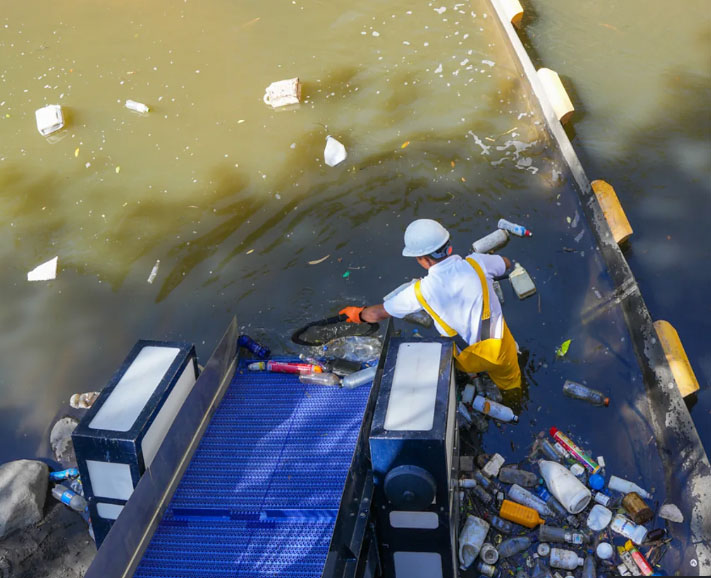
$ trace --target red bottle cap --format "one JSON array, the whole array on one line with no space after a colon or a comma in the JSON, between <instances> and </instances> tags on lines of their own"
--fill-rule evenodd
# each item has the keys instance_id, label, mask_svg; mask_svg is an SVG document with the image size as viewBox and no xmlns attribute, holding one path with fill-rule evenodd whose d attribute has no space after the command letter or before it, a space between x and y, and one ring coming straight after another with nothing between
<instances>
[{"instance_id":1,"label":"red bottle cap","mask_svg":"<svg viewBox=\"0 0 711 578\"><path fill-rule=\"evenodd\" d=\"M605 407L609 406L610 398L606 397L605 399L604 397L603 403Z\"/></svg>"},{"instance_id":2,"label":"red bottle cap","mask_svg":"<svg viewBox=\"0 0 711 578\"><path fill-rule=\"evenodd\" d=\"M553 436L559 431L558 428L554 427L551 427L549 431L550 435Z\"/></svg>"}]
</instances>

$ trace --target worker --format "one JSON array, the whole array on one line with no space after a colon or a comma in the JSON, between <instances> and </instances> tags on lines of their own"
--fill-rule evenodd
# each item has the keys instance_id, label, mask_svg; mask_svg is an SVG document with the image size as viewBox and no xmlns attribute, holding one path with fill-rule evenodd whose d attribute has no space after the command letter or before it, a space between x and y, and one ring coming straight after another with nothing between
<instances>
[{"instance_id":1,"label":"worker","mask_svg":"<svg viewBox=\"0 0 711 578\"><path fill-rule=\"evenodd\" d=\"M509 258L496 255L473 253L464 259L452 253L449 232L437 221L430 219L417 219L408 225L404 235L403 256L412 257L428 272L423 279L406 284L393 293L381 304L364 307L349 306L340 311L350 323L375 322L391 317L401 318L423 309L432 317L440 334L451 337L460 336L464 341L462 350L455 348L456 368L467 373L487 372L498 388L506 390L520 388L521 374L518 362L516 343L504 320L500 303L493 289L493 278L504 275L511 266Z\"/></svg>"}]
</instances>

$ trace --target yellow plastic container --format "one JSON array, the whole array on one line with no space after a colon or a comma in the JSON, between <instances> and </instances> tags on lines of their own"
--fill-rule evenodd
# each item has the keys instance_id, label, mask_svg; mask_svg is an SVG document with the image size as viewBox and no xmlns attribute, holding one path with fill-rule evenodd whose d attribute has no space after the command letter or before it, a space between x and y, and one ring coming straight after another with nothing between
<instances>
[{"instance_id":1,"label":"yellow plastic container","mask_svg":"<svg viewBox=\"0 0 711 578\"><path fill-rule=\"evenodd\" d=\"M654 326L657 333L672 373L682 397L685 397L697 391L700 387L689 361L677 332L671 324L663 320L654 321Z\"/></svg>"},{"instance_id":2,"label":"yellow plastic container","mask_svg":"<svg viewBox=\"0 0 711 578\"><path fill-rule=\"evenodd\" d=\"M500 509L499 516L502 518L529 528L533 528L538 525L545 522L545 520L541 519L537 511L529 507L508 500L504 500Z\"/></svg>"},{"instance_id":3,"label":"yellow plastic container","mask_svg":"<svg viewBox=\"0 0 711 578\"><path fill-rule=\"evenodd\" d=\"M628 239L634 233L621 205L614 189L610 184L603 180L596 180L591 182L592 189L597 198L606 220L611 230L615 242L619 245Z\"/></svg>"}]
</instances>

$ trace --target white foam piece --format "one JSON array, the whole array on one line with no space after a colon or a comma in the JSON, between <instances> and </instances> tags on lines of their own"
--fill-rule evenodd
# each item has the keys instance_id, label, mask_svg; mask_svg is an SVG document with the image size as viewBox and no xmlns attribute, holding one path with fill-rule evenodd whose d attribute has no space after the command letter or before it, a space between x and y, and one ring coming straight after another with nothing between
<instances>
[{"instance_id":1,"label":"white foam piece","mask_svg":"<svg viewBox=\"0 0 711 578\"><path fill-rule=\"evenodd\" d=\"M384 426L385 430L396 431L430 431L433 425L442 343L403 343L399 346Z\"/></svg>"},{"instance_id":2,"label":"white foam piece","mask_svg":"<svg viewBox=\"0 0 711 578\"><path fill-rule=\"evenodd\" d=\"M139 353L120 379L113 391L89 424L89 428L116 431L129 431L153 393L160 383L172 363L180 352L179 348L168 347L146 346Z\"/></svg>"},{"instance_id":3,"label":"white foam piece","mask_svg":"<svg viewBox=\"0 0 711 578\"><path fill-rule=\"evenodd\" d=\"M58 260L58 256L55 256L54 258L34 268L34 269L27 273L27 281L41 281L52 280L56 278Z\"/></svg>"}]
</instances>

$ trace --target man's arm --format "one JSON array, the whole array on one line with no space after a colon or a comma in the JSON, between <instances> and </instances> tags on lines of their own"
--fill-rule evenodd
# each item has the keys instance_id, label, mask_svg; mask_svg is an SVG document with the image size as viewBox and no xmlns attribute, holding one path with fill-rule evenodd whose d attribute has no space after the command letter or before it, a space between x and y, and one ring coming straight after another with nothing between
<instances>
[{"instance_id":1,"label":"man's arm","mask_svg":"<svg viewBox=\"0 0 711 578\"><path fill-rule=\"evenodd\" d=\"M373 323L392 317L385 309L383 304L378 304L370 306L364 308L360 316L362 320L366 322Z\"/></svg>"}]
</instances>

